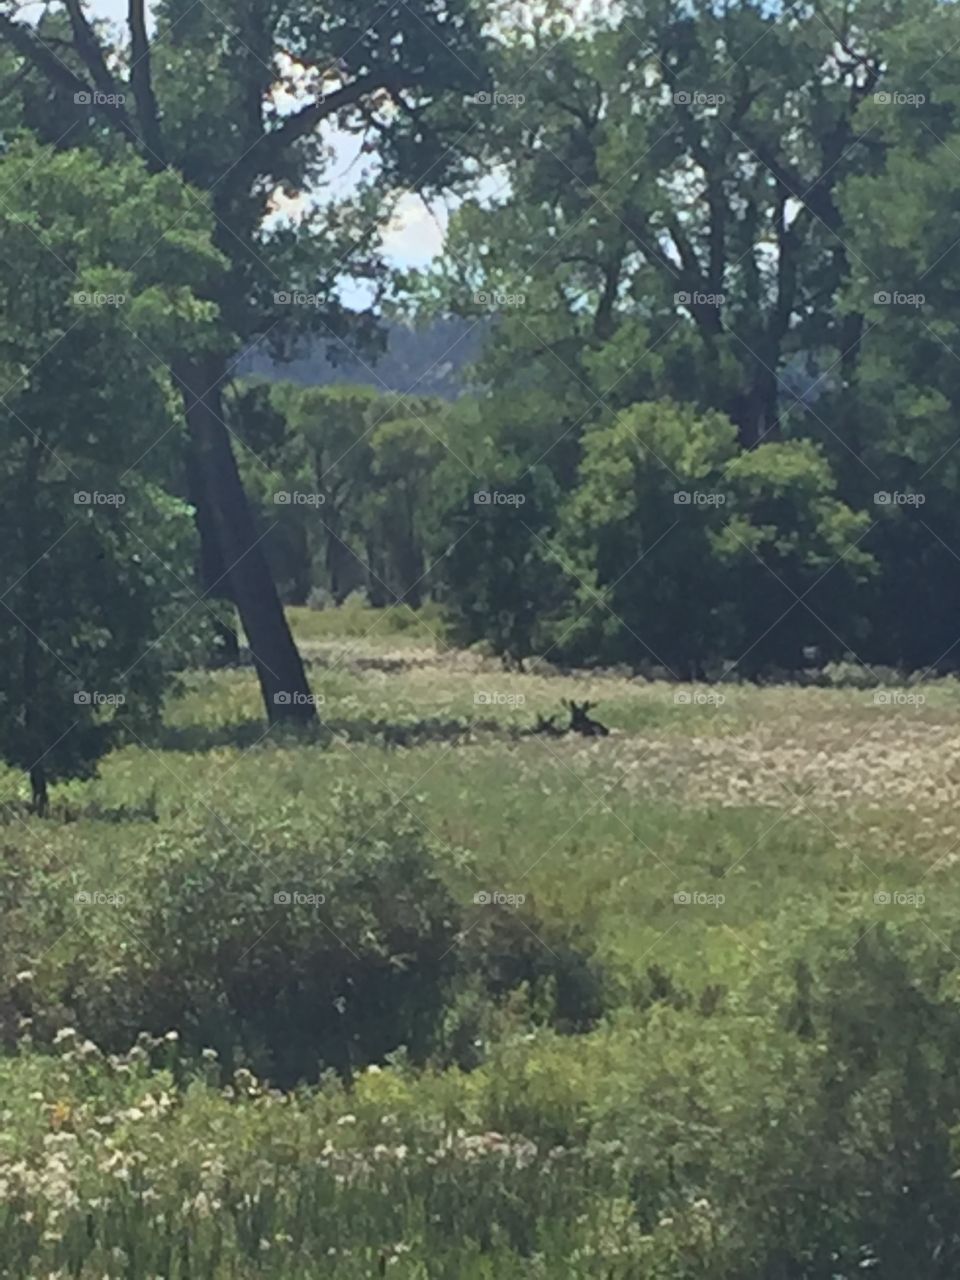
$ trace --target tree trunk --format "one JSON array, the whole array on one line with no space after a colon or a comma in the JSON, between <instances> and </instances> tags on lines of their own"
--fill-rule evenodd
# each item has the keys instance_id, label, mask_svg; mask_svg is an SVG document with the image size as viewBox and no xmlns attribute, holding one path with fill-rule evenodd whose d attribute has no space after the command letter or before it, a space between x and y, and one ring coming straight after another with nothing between
<instances>
[{"instance_id":1,"label":"tree trunk","mask_svg":"<svg viewBox=\"0 0 960 1280\"><path fill-rule=\"evenodd\" d=\"M215 526L213 510L203 482L201 461L193 444L188 442L186 468L189 499L195 510L195 519L199 540L199 555L196 570L203 599L221 601L224 612L228 604L235 622L235 608L230 593L230 586ZM221 610L213 609L212 614L217 647L211 658L211 666L235 666L239 659L239 640L236 627L220 617Z\"/></svg>"},{"instance_id":2,"label":"tree trunk","mask_svg":"<svg viewBox=\"0 0 960 1280\"><path fill-rule=\"evenodd\" d=\"M219 552L220 572L237 607L255 665L269 721L311 721L316 716L303 664L289 629L255 526L223 419L222 390L226 375L226 360L215 354L177 362L174 371L183 398L191 448ZM205 589L216 588L216 581L204 584Z\"/></svg>"},{"instance_id":3,"label":"tree trunk","mask_svg":"<svg viewBox=\"0 0 960 1280\"><path fill-rule=\"evenodd\" d=\"M47 817L49 810L48 790L45 770L42 763L38 763L31 769L29 774L32 794L32 808L37 817Z\"/></svg>"},{"instance_id":4,"label":"tree trunk","mask_svg":"<svg viewBox=\"0 0 960 1280\"><path fill-rule=\"evenodd\" d=\"M48 815L48 796L46 771L42 761L47 747L42 743L41 716L38 701L41 695L41 678L39 670L39 629L41 625L35 587L28 571L21 579L23 585L19 607L23 628L22 680L23 684L23 724L26 753L31 762L29 769L33 810L40 818ZM22 497L21 532L24 565L35 566L37 558L37 540L35 526L35 505L38 481L40 441L29 441Z\"/></svg>"}]
</instances>

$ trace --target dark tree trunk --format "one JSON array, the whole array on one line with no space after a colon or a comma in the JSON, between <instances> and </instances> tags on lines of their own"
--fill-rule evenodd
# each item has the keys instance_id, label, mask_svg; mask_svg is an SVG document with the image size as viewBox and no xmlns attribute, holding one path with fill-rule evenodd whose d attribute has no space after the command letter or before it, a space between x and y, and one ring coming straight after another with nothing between
<instances>
[{"instance_id":1,"label":"dark tree trunk","mask_svg":"<svg viewBox=\"0 0 960 1280\"><path fill-rule=\"evenodd\" d=\"M368 539L366 547L366 555L367 571L366 575L367 597L372 608L382 608L394 601L386 584L378 550L374 541Z\"/></svg>"},{"instance_id":2,"label":"dark tree trunk","mask_svg":"<svg viewBox=\"0 0 960 1280\"><path fill-rule=\"evenodd\" d=\"M400 599L414 609L418 609L422 603L422 586L425 569L424 557L417 536L412 499L407 494L404 506L404 527L397 540L395 557L399 573Z\"/></svg>"},{"instance_id":3,"label":"dark tree trunk","mask_svg":"<svg viewBox=\"0 0 960 1280\"><path fill-rule=\"evenodd\" d=\"M200 543L197 570L197 575L203 599L222 601L220 609L211 609L217 645L210 664L217 666L236 665L239 659L239 640L236 626L221 618L229 603L231 616L234 616L229 580L216 531L213 511L203 480L201 459L191 441L187 448L187 476L189 499L195 510L195 519Z\"/></svg>"},{"instance_id":4,"label":"dark tree trunk","mask_svg":"<svg viewBox=\"0 0 960 1280\"><path fill-rule=\"evenodd\" d=\"M37 763L29 772L32 794L32 809L40 817L47 817L49 810L48 792L46 776L43 764Z\"/></svg>"},{"instance_id":5,"label":"dark tree trunk","mask_svg":"<svg viewBox=\"0 0 960 1280\"><path fill-rule=\"evenodd\" d=\"M33 812L44 818L48 812L48 796L46 771L42 761L46 750L41 741L41 716L38 701L41 695L41 678L39 668L39 629L41 625L35 585L29 572L22 577L22 594L19 604L24 644L22 666L23 696L23 725L26 751L31 762L29 769ZM39 470L39 441L29 441L21 518L21 532L24 564L36 567L37 543L35 524L35 507Z\"/></svg>"},{"instance_id":6,"label":"dark tree trunk","mask_svg":"<svg viewBox=\"0 0 960 1280\"><path fill-rule=\"evenodd\" d=\"M728 415L737 427L741 445L746 449L781 438L779 407L780 399L778 378L770 369L758 365L753 371L751 380L741 394L734 397L727 407Z\"/></svg>"},{"instance_id":7,"label":"dark tree trunk","mask_svg":"<svg viewBox=\"0 0 960 1280\"><path fill-rule=\"evenodd\" d=\"M213 354L198 359L179 361L174 370L184 400L186 421L198 480L206 500L206 515L218 549L221 582L227 582L250 646L269 721L309 721L316 717L303 664L294 642L256 530L223 419L222 389L226 374L226 360ZM203 585L212 592L219 586L216 579Z\"/></svg>"}]
</instances>

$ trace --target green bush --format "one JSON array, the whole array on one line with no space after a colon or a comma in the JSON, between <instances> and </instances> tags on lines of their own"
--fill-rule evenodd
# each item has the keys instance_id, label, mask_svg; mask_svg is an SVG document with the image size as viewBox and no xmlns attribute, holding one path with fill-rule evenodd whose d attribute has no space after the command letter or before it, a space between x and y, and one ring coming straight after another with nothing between
<instances>
[{"instance_id":1,"label":"green bush","mask_svg":"<svg viewBox=\"0 0 960 1280\"><path fill-rule=\"evenodd\" d=\"M328 829L317 833L316 843L284 842L258 850L226 833L219 846L202 837L168 850L149 867L131 895L132 909L125 922L132 939L121 961L103 972L95 965L73 994L83 1028L112 1048L126 1048L141 1029L157 1034L176 1027L193 1050L212 1046L228 1064L242 1062L284 1084L316 1075L323 1066L345 1071L381 1058L402 1044L417 1058L425 1054L456 968L455 944L460 921L457 907L439 876L435 856L415 823L402 817L388 823L374 814L352 811L341 804Z\"/></svg>"}]
</instances>

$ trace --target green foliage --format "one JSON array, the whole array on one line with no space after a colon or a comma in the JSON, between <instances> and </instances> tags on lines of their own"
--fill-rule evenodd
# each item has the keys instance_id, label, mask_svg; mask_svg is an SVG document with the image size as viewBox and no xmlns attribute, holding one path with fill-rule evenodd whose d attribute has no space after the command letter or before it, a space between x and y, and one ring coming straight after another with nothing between
<instances>
[{"instance_id":1,"label":"green foliage","mask_svg":"<svg viewBox=\"0 0 960 1280\"><path fill-rule=\"evenodd\" d=\"M269 548L283 592L293 603L305 603L312 585L321 585L338 605L360 586L377 605L398 600L418 606L426 586L425 527L434 472L444 449L444 427L439 403L427 397L399 397L358 386L300 388L290 384L253 384L237 393L231 408L238 433L250 449L243 463L247 487L261 505L264 525L269 522Z\"/></svg>"},{"instance_id":2,"label":"green foliage","mask_svg":"<svg viewBox=\"0 0 960 1280\"><path fill-rule=\"evenodd\" d=\"M563 515L558 539L562 557L573 562L580 585L569 612L557 620L557 649L576 661L658 665L679 678L697 677L727 658L730 670L751 674L776 666L793 671L803 666L803 648L815 644L824 654L840 657L860 634L851 623L850 591L872 567L871 557L855 549L869 522L836 499L834 481L824 457L808 442L768 443L748 452L737 449L734 425L718 414L699 415L688 407L662 402L635 406L585 433L581 482ZM842 624L849 630L842 639L834 629Z\"/></svg>"},{"instance_id":3,"label":"green foliage","mask_svg":"<svg viewBox=\"0 0 960 1280\"><path fill-rule=\"evenodd\" d=\"M170 464L170 439L176 436L169 383L157 362L185 341L203 347L217 315L191 293L194 282L216 275L221 261L210 246L208 221L189 191L171 174L148 178L139 163L103 168L92 153L51 151L23 145L0 159L0 180L10 189L0 215L0 290L3 372L8 384L1 419L0 503L4 556L3 618L0 622L0 660L8 677L0 694L0 739L5 757L31 772L36 804L45 804L45 779L89 775L124 723L155 714L169 686L170 667L191 652L201 619L179 626L195 598L184 583L193 549L191 513L162 488Z\"/></svg>"}]
</instances>

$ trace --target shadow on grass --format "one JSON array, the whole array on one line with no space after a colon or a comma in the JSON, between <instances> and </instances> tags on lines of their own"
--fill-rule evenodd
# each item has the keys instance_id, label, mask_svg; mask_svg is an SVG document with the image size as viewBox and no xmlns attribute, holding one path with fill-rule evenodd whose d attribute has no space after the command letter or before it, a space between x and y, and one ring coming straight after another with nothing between
<instances>
[{"instance_id":1,"label":"shadow on grass","mask_svg":"<svg viewBox=\"0 0 960 1280\"><path fill-rule=\"evenodd\" d=\"M103 805L94 800L78 803L72 800L55 799L51 802L48 814L40 821L67 824L83 820L119 824L135 822L157 822L159 818L157 793L155 788L140 803L111 806ZM28 819L36 816L30 803L25 799L7 799L0 806L0 826L6 826L15 822L21 824Z\"/></svg>"},{"instance_id":2,"label":"shadow on grass","mask_svg":"<svg viewBox=\"0 0 960 1280\"><path fill-rule=\"evenodd\" d=\"M492 719L471 720L430 717L407 721L396 721L361 717L354 719L326 719L304 727L279 724L269 727L258 721L247 721L215 726L193 725L160 727L142 744L153 749L197 753L230 747L246 750L261 744L268 746L314 745L324 747L341 743L378 745L385 748L415 747L433 742L447 743L474 739L478 734L515 738L523 732L519 727L507 725Z\"/></svg>"}]
</instances>

